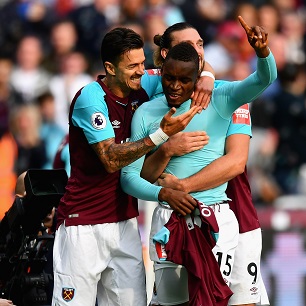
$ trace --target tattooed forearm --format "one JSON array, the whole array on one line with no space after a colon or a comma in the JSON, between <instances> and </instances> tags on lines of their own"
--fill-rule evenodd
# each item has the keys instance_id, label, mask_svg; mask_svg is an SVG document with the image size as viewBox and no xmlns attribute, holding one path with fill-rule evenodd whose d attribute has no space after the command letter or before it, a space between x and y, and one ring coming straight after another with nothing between
<instances>
[{"instance_id":1,"label":"tattooed forearm","mask_svg":"<svg viewBox=\"0 0 306 306\"><path fill-rule=\"evenodd\" d=\"M103 164L106 170L111 173L117 171L136 160L150 151L155 146L149 138L145 138L134 142L128 142L121 144L116 144L114 138L91 145Z\"/></svg>"}]
</instances>

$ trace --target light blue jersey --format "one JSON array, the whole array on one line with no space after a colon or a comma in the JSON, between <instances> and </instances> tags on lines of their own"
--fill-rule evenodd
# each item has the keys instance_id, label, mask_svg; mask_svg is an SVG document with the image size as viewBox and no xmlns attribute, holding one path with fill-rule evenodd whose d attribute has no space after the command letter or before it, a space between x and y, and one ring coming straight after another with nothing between
<instances>
[{"instance_id":1,"label":"light blue jersey","mask_svg":"<svg viewBox=\"0 0 306 306\"><path fill-rule=\"evenodd\" d=\"M229 129L231 119L233 112L247 101L249 102L255 99L276 79L277 73L275 61L271 52L267 58L258 58L258 64L257 71L244 80L232 82L220 81L215 86L208 108L195 116L187 126L185 131L196 131L201 130L206 131L210 138L209 143L200 150L177 157L172 157L164 172L173 174L179 178L186 178L196 173L216 159L224 155L225 138L232 132ZM160 122L163 117L170 109L164 96L145 103L136 111L132 121L132 131L131 140L134 141L148 136L159 128ZM151 201L158 201L158 194L161 188L150 183L140 177L140 171L143 165L144 157L143 157L122 169L121 180L121 184L124 191L138 198ZM228 199L225 192L228 183L226 183L212 189L190 194L207 205ZM189 110L191 102L189 99L178 108L175 116L179 115Z\"/></svg>"}]
</instances>

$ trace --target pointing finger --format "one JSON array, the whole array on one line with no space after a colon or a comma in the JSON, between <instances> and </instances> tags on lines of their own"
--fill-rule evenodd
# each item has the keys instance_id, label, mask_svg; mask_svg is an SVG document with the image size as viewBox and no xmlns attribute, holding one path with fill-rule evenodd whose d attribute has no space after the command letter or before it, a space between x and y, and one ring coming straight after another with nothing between
<instances>
[{"instance_id":1,"label":"pointing finger","mask_svg":"<svg viewBox=\"0 0 306 306\"><path fill-rule=\"evenodd\" d=\"M241 16L238 16L238 19L240 23L247 33L252 29L249 27Z\"/></svg>"}]
</instances>

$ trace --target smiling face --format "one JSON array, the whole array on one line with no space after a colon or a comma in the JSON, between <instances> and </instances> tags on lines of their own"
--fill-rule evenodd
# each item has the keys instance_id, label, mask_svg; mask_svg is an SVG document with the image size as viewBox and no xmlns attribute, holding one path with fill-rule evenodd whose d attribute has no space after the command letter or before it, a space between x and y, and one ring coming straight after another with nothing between
<instances>
[{"instance_id":1,"label":"smiling face","mask_svg":"<svg viewBox=\"0 0 306 306\"><path fill-rule=\"evenodd\" d=\"M200 62L200 71L204 70L203 69L204 63L204 44L203 40L199 34L198 31L193 28L188 28L186 29L172 32L171 36L172 38L171 47L172 47L182 42L187 42L193 46L196 50L198 54Z\"/></svg>"},{"instance_id":2,"label":"smiling face","mask_svg":"<svg viewBox=\"0 0 306 306\"><path fill-rule=\"evenodd\" d=\"M117 65L113 65L113 76L115 76L116 84L117 86L115 94L120 97L125 97L129 95L132 90L139 90L141 87L141 78L144 73L144 68L145 70L144 64L145 58L143 48L139 49L133 49L125 53L121 56L120 60Z\"/></svg>"},{"instance_id":3,"label":"smiling face","mask_svg":"<svg viewBox=\"0 0 306 306\"><path fill-rule=\"evenodd\" d=\"M164 93L168 102L169 106L174 107L178 107L190 98L194 90L198 75L198 68L194 62L190 61L186 62L177 60L171 58L165 62L162 69L162 84Z\"/></svg>"}]
</instances>

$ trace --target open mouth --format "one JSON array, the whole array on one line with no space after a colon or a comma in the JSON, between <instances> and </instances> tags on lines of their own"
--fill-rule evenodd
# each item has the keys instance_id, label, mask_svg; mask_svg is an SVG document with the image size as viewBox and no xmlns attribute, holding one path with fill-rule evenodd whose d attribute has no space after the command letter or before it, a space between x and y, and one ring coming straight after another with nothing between
<instances>
[{"instance_id":1,"label":"open mouth","mask_svg":"<svg viewBox=\"0 0 306 306\"><path fill-rule=\"evenodd\" d=\"M133 77L132 79L131 77L131 82L138 85L139 84L141 83L141 77Z\"/></svg>"},{"instance_id":2,"label":"open mouth","mask_svg":"<svg viewBox=\"0 0 306 306\"><path fill-rule=\"evenodd\" d=\"M171 93L168 94L170 99L175 100L181 97L179 94Z\"/></svg>"}]
</instances>

